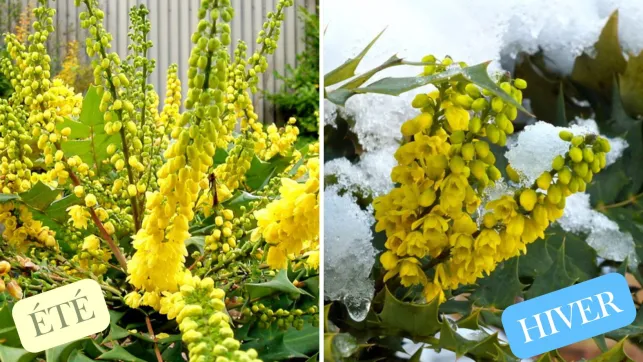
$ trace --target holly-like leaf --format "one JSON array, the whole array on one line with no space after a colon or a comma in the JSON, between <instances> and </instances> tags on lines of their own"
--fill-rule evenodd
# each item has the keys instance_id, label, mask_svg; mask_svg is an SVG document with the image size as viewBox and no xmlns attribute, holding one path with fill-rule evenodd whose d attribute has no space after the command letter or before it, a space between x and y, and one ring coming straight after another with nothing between
<instances>
[{"instance_id":1,"label":"holly-like leaf","mask_svg":"<svg viewBox=\"0 0 643 362\"><path fill-rule=\"evenodd\" d=\"M393 95L398 95L416 88L430 84L438 84L443 83L453 78L462 78L475 84L489 91L502 99L506 102L527 113L523 106L517 102L513 97L502 90L489 76L487 69L490 62L485 62L470 67L449 69L443 72L427 76L405 77L396 78L390 77L384 78L364 87L352 90L356 93L375 93Z\"/></svg>"},{"instance_id":2,"label":"holly-like leaf","mask_svg":"<svg viewBox=\"0 0 643 362\"><path fill-rule=\"evenodd\" d=\"M236 212L243 206L248 206L250 202L261 199L261 197L255 195L244 191L239 191L234 194L231 198L222 203L222 204L226 209L230 209Z\"/></svg>"},{"instance_id":3,"label":"holly-like leaf","mask_svg":"<svg viewBox=\"0 0 643 362\"><path fill-rule=\"evenodd\" d=\"M88 357L79 350L73 350L71 354L69 356L68 362L90 362L94 361L94 360Z\"/></svg>"},{"instance_id":4,"label":"holly-like leaf","mask_svg":"<svg viewBox=\"0 0 643 362\"><path fill-rule=\"evenodd\" d=\"M68 361L73 351L79 350L88 338L84 338L82 339L66 343L49 349L45 351L46 362L64 362Z\"/></svg>"},{"instance_id":5,"label":"holly-like leaf","mask_svg":"<svg viewBox=\"0 0 643 362\"><path fill-rule=\"evenodd\" d=\"M100 355L97 359L104 360L120 361L129 362L145 362L144 360L140 359L129 352L124 348L116 344L112 349Z\"/></svg>"},{"instance_id":6,"label":"holly-like leaf","mask_svg":"<svg viewBox=\"0 0 643 362\"><path fill-rule=\"evenodd\" d=\"M338 67L327 73L324 77L324 86L328 87L345 80L355 75L355 71L358 66L364 57L379 38L383 33L385 29L383 29L356 57L348 59L347 61Z\"/></svg>"},{"instance_id":7,"label":"holly-like leaf","mask_svg":"<svg viewBox=\"0 0 643 362\"><path fill-rule=\"evenodd\" d=\"M267 329L258 328L254 328L247 338L250 339L242 345L243 350L253 348L258 352L263 360L273 361L284 360L295 358L307 358L319 350L319 328L308 325L304 327L301 331L291 328L285 331L280 330L275 324Z\"/></svg>"},{"instance_id":8,"label":"holly-like leaf","mask_svg":"<svg viewBox=\"0 0 643 362\"><path fill-rule=\"evenodd\" d=\"M572 80L588 88L601 92L605 97L609 98L613 84L614 75L623 73L626 68L626 61L621 48L618 36L618 11L614 11L608 20L602 31L596 44L594 45L596 53L595 58L585 53L576 58L571 77Z\"/></svg>"},{"instance_id":9,"label":"holly-like leaf","mask_svg":"<svg viewBox=\"0 0 643 362\"><path fill-rule=\"evenodd\" d=\"M506 344L501 345L497 333L489 334L482 330L478 331L477 339L469 339L457 333L448 320L441 324L439 346L440 347L456 352L456 358L467 355L474 357L476 361L497 361L497 355L502 354L507 360L518 362L519 360L511 352Z\"/></svg>"},{"instance_id":10,"label":"holly-like leaf","mask_svg":"<svg viewBox=\"0 0 643 362\"><path fill-rule=\"evenodd\" d=\"M250 167L246 173L246 185L252 190L256 190L260 189L267 184L268 181L275 175L277 175L285 170L292 160L292 157L275 156L267 162L261 160L254 154Z\"/></svg>"},{"instance_id":11,"label":"holly-like leaf","mask_svg":"<svg viewBox=\"0 0 643 362\"><path fill-rule=\"evenodd\" d=\"M635 319L630 325L611 331L606 334L607 337L615 340L619 340L624 338L628 336L631 337L636 337L643 336L643 309L639 308L636 315Z\"/></svg>"},{"instance_id":12,"label":"holly-like leaf","mask_svg":"<svg viewBox=\"0 0 643 362\"><path fill-rule=\"evenodd\" d=\"M616 344L606 352L588 361L589 362L621 362L625 360L630 360L626 354L624 350L624 345L626 340L627 339L623 338Z\"/></svg>"},{"instance_id":13,"label":"holly-like leaf","mask_svg":"<svg viewBox=\"0 0 643 362\"><path fill-rule=\"evenodd\" d=\"M563 243L558 250L555 260L547 271L543 274L535 279L534 282L525 294L526 298L531 299L575 284L576 279L569 276L566 266L566 262L565 243Z\"/></svg>"},{"instance_id":14,"label":"holly-like leaf","mask_svg":"<svg viewBox=\"0 0 643 362\"><path fill-rule=\"evenodd\" d=\"M382 327L407 334L413 337L422 337L433 336L436 332L440 330L441 324L438 318L438 312L439 302L437 298L426 304L417 304L400 301L391 294L387 287L382 293L384 293L384 300L382 310L379 315Z\"/></svg>"},{"instance_id":15,"label":"holly-like leaf","mask_svg":"<svg viewBox=\"0 0 643 362\"><path fill-rule=\"evenodd\" d=\"M518 274L519 257L514 257L497 266L495 270L487 277L480 279L478 283L478 287L469 299L474 301L476 305L501 309L505 309L509 306L514 304L516 297L521 295L523 290L526 286L519 281Z\"/></svg>"},{"instance_id":16,"label":"holly-like leaf","mask_svg":"<svg viewBox=\"0 0 643 362\"><path fill-rule=\"evenodd\" d=\"M36 354L27 351L21 348L15 347L11 347L4 345L0 344L0 362L30 362L34 360Z\"/></svg>"},{"instance_id":17,"label":"holly-like leaf","mask_svg":"<svg viewBox=\"0 0 643 362\"><path fill-rule=\"evenodd\" d=\"M246 290L248 291L250 299L260 298L266 296L279 292L301 294L311 296L308 292L293 285L293 283L288 279L287 270L283 269L282 268L272 280L262 283L246 283Z\"/></svg>"}]
</instances>

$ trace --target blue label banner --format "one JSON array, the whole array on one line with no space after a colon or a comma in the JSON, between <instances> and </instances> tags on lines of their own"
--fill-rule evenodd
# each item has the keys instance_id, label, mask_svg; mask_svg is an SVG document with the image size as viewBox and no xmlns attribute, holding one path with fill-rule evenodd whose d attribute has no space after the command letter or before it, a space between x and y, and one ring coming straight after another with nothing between
<instances>
[{"instance_id":1,"label":"blue label banner","mask_svg":"<svg viewBox=\"0 0 643 362\"><path fill-rule=\"evenodd\" d=\"M502 313L502 323L512 352L519 358L528 358L629 325L633 322L636 316L636 309L625 277L617 273L610 273L597 278L510 306Z\"/></svg>"}]
</instances>

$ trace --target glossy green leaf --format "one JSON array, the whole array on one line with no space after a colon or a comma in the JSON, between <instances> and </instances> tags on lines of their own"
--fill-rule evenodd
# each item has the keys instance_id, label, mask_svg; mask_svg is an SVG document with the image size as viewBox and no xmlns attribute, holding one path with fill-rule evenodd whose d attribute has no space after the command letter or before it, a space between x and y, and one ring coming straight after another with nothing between
<instances>
[{"instance_id":1,"label":"glossy green leaf","mask_svg":"<svg viewBox=\"0 0 643 362\"><path fill-rule=\"evenodd\" d=\"M98 94L96 87L92 85L87 91L83 99L83 102L79 119L81 123L87 126L93 126L102 125L104 122L103 112L100 111L101 98Z\"/></svg>"},{"instance_id":2,"label":"glossy green leaf","mask_svg":"<svg viewBox=\"0 0 643 362\"><path fill-rule=\"evenodd\" d=\"M345 80L355 75L355 71L358 66L364 57L379 38L383 33L385 29L384 28L355 58L351 58L341 65L333 70L324 75L324 86L328 87Z\"/></svg>"},{"instance_id":3,"label":"glossy green leaf","mask_svg":"<svg viewBox=\"0 0 643 362\"><path fill-rule=\"evenodd\" d=\"M43 211L51 205L61 193L61 191L50 187L46 185L39 180L29 191L24 192L20 194L20 198L24 204L34 209L38 210Z\"/></svg>"},{"instance_id":4,"label":"glossy green leaf","mask_svg":"<svg viewBox=\"0 0 643 362\"><path fill-rule=\"evenodd\" d=\"M295 287L292 282L288 278L286 269L281 269L272 280L262 283L246 283L245 287L249 294L249 298L252 299L259 298L273 294L277 292L300 294L311 296L310 294L302 289Z\"/></svg>"},{"instance_id":5,"label":"glossy green leaf","mask_svg":"<svg viewBox=\"0 0 643 362\"><path fill-rule=\"evenodd\" d=\"M384 293L384 301L382 310L379 316L381 320L382 327L393 330L393 332L398 331L416 337L422 337L433 336L436 332L440 330L441 324L438 318L438 311L439 303L437 298L427 304L417 304L400 301L391 294L387 287L382 293Z\"/></svg>"},{"instance_id":6,"label":"glossy green leaf","mask_svg":"<svg viewBox=\"0 0 643 362\"><path fill-rule=\"evenodd\" d=\"M69 136L67 136L67 140L81 139L88 138L90 134L90 127L87 125L69 118L65 118L63 122L56 125L56 127L59 131L65 128L70 128L71 132Z\"/></svg>"}]
</instances>

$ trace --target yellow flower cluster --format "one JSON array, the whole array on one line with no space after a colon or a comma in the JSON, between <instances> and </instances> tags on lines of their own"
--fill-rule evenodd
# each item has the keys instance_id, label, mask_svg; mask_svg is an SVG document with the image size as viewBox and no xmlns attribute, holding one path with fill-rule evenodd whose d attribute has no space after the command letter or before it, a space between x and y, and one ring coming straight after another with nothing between
<instances>
[{"instance_id":1,"label":"yellow flower cluster","mask_svg":"<svg viewBox=\"0 0 643 362\"><path fill-rule=\"evenodd\" d=\"M266 161L277 155L286 156L290 154L299 134L299 129L294 125L297 121L293 118L290 118L287 125L280 129L274 124L269 125L266 130L266 132L261 131L260 136L255 142L255 152L260 159Z\"/></svg>"},{"instance_id":2,"label":"yellow flower cluster","mask_svg":"<svg viewBox=\"0 0 643 362\"><path fill-rule=\"evenodd\" d=\"M19 249L24 249L28 246L29 242L35 242L47 247L54 248L58 247L55 237L55 232L51 231L49 227L43 226L41 222L33 219L33 215L25 205L16 205L10 202L8 203L0 204L0 222L5 228L2 237L10 244Z\"/></svg>"},{"instance_id":3,"label":"yellow flower cluster","mask_svg":"<svg viewBox=\"0 0 643 362\"><path fill-rule=\"evenodd\" d=\"M319 234L319 158L312 158L307 161L308 178L303 184L288 178L281 178L282 185L279 190L280 198L268 204L265 208L255 212L258 228L252 233L252 240L258 240L261 236L270 246L267 257L267 262L271 268L282 269L287 266L289 255L297 256L308 251L317 249ZM318 253L316 256L318 265Z\"/></svg>"},{"instance_id":4,"label":"yellow flower cluster","mask_svg":"<svg viewBox=\"0 0 643 362\"><path fill-rule=\"evenodd\" d=\"M210 277L201 280L197 277L186 277L179 292L173 293L165 293L161 300L160 312L167 315L168 319L176 319L182 334L182 339L187 345L190 361L198 362L217 361L261 362L256 351L252 349L245 351L240 350L240 342L234 338L234 333L231 327L231 321L224 302L225 292L221 289L214 288L214 282Z\"/></svg>"},{"instance_id":5,"label":"yellow flower cluster","mask_svg":"<svg viewBox=\"0 0 643 362\"><path fill-rule=\"evenodd\" d=\"M166 85L166 95L163 108L159 116L159 126L163 127L164 131L170 133L175 127L177 122L180 117L181 95L181 82L178 76L178 67L176 64L172 64L168 69Z\"/></svg>"},{"instance_id":6,"label":"yellow flower cluster","mask_svg":"<svg viewBox=\"0 0 643 362\"><path fill-rule=\"evenodd\" d=\"M230 150L225 162L219 165L215 169L215 174L218 181L227 187L230 192L240 188L245 180L245 174L250 168L254 153L253 150L253 141L245 136L241 136L235 139L233 148Z\"/></svg>"},{"instance_id":7,"label":"yellow flower cluster","mask_svg":"<svg viewBox=\"0 0 643 362\"><path fill-rule=\"evenodd\" d=\"M164 153L165 162L157 173L158 183L160 190L149 193L146 198L146 213L142 223L142 227L134 237L133 244L136 252L128 264L129 280L136 288L145 292L143 296L144 303L158 308L158 298L161 292L167 291L172 292L177 291L183 278L184 263L187 252L185 240L189 238L189 223L194 217L194 211L199 192L208 188L207 172L212 167L218 133L217 128L218 117L224 110L223 98L216 96L216 90L206 86L205 79L209 80L209 86L219 85L225 88L226 78L225 68L217 69L209 66L222 41L215 37L208 38L212 35L224 38L229 37L229 25L226 32L226 22L230 20L232 9L227 5L203 1L201 6L199 26L192 39L197 45L192 49L188 97L185 106L190 110L184 114L172 131L171 135L175 140ZM205 19L207 11L218 14L221 21L217 26ZM211 27L214 31L220 29L221 33L211 32Z\"/></svg>"},{"instance_id":8,"label":"yellow flower cluster","mask_svg":"<svg viewBox=\"0 0 643 362\"><path fill-rule=\"evenodd\" d=\"M442 302L445 298L444 290L454 289L463 284L471 283L494 270L497 264L526 250L526 245L543 236L550 223L562 215L566 196L583 189L595 173L605 166L605 152L609 151L609 144L606 140L592 136L575 136L561 133L561 138L571 142L569 153L554 160L553 171L543 174L533 187L520 189L513 195L506 195L485 205L485 215L477 215L482 225L474 221L485 190L501 178L501 173L495 166L495 158L486 141L504 146L508 134L514 133L512 122L517 116L516 107L490 92L464 80L452 81L437 86L438 90L417 96L411 105L421 110L420 115L402 124L401 131L409 140L397 150L395 157L398 163L391 172L391 180L400 185L374 201L376 230L387 232L386 252L379 258L386 272L384 281L398 275L403 286L423 285L426 301L439 297ZM513 83L502 81L499 86L519 104L523 98L520 89L527 87L524 80L516 79ZM442 71L452 63L447 59L425 67L425 74ZM435 57L429 56L424 61L435 62ZM570 186L572 181L579 186Z\"/></svg>"}]
</instances>

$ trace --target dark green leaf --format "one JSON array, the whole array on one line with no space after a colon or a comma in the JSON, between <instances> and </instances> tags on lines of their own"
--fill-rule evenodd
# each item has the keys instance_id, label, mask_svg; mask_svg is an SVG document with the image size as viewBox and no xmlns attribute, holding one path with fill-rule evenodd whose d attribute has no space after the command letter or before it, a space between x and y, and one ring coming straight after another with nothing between
<instances>
[{"instance_id":1,"label":"dark green leaf","mask_svg":"<svg viewBox=\"0 0 643 362\"><path fill-rule=\"evenodd\" d=\"M45 354L47 362L66 362L69 358L73 351L76 351L83 347L81 347L88 338L84 338L82 339L63 344L49 349L45 351Z\"/></svg>"},{"instance_id":2,"label":"dark green leaf","mask_svg":"<svg viewBox=\"0 0 643 362\"><path fill-rule=\"evenodd\" d=\"M131 362L146 362L138 358L119 345L115 345L112 349L100 355L97 359L106 360L120 361Z\"/></svg>"},{"instance_id":3,"label":"dark green leaf","mask_svg":"<svg viewBox=\"0 0 643 362\"><path fill-rule=\"evenodd\" d=\"M288 157L276 156L267 162L261 160L254 154L250 169L246 173L246 185L252 190L257 190L265 186L270 179L275 175L277 175L285 170L292 160L292 157Z\"/></svg>"},{"instance_id":4,"label":"dark green leaf","mask_svg":"<svg viewBox=\"0 0 643 362\"><path fill-rule=\"evenodd\" d=\"M288 278L286 269L281 269L278 273L272 280L262 283L246 283L246 289L249 294L249 298L252 299L258 298L273 294L277 292L291 293L298 294L311 295L307 292L294 286Z\"/></svg>"},{"instance_id":5,"label":"dark green leaf","mask_svg":"<svg viewBox=\"0 0 643 362\"><path fill-rule=\"evenodd\" d=\"M383 33L385 29L384 29L354 58L348 59L345 63L331 71L324 76L324 86L327 87L345 80L355 75L355 71L361 61L375 43Z\"/></svg>"},{"instance_id":6,"label":"dark green leaf","mask_svg":"<svg viewBox=\"0 0 643 362\"><path fill-rule=\"evenodd\" d=\"M67 209L71 206L79 204L82 200L73 194L67 196L55 201L45 210L48 217L57 222L63 224L68 220L68 216Z\"/></svg>"},{"instance_id":7,"label":"dark green leaf","mask_svg":"<svg viewBox=\"0 0 643 362\"><path fill-rule=\"evenodd\" d=\"M68 362L93 362L94 360L88 357L80 351L78 350L73 350L69 357Z\"/></svg>"},{"instance_id":8,"label":"dark green leaf","mask_svg":"<svg viewBox=\"0 0 643 362\"><path fill-rule=\"evenodd\" d=\"M487 277L480 279L478 283L478 287L469 299L474 301L476 305L488 307L494 307L500 309L504 309L515 303L515 299L522 294L522 290L526 287L518 280L518 273L519 257L514 257L497 266L495 270Z\"/></svg>"},{"instance_id":9,"label":"dark green leaf","mask_svg":"<svg viewBox=\"0 0 643 362\"><path fill-rule=\"evenodd\" d=\"M231 198L222 203L225 208L230 209L234 211L239 211L242 206L248 206L250 202L261 199L261 197L252 194L245 191L239 191L234 194Z\"/></svg>"},{"instance_id":10,"label":"dark green leaf","mask_svg":"<svg viewBox=\"0 0 643 362\"><path fill-rule=\"evenodd\" d=\"M608 349L606 342L605 335L601 334L602 335L596 336L592 338L601 351L602 352L606 352Z\"/></svg>"},{"instance_id":11,"label":"dark green leaf","mask_svg":"<svg viewBox=\"0 0 643 362\"><path fill-rule=\"evenodd\" d=\"M547 271L536 279L529 289L525 294L527 299L530 299L573 285L577 280L569 276L566 266L566 262L565 243L563 242L557 253L555 260Z\"/></svg>"},{"instance_id":12,"label":"dark green leaf","mask_svg":"<svg viewBox=\"0 0 643 362\"><path fill-rule=\"evenodd\" d=\"M185 241L186 248L187 247L193 246L195 247L202 253L204 252L205 242L205 236L193 236L189 238Z\"/></svg>"}]
</instances>

